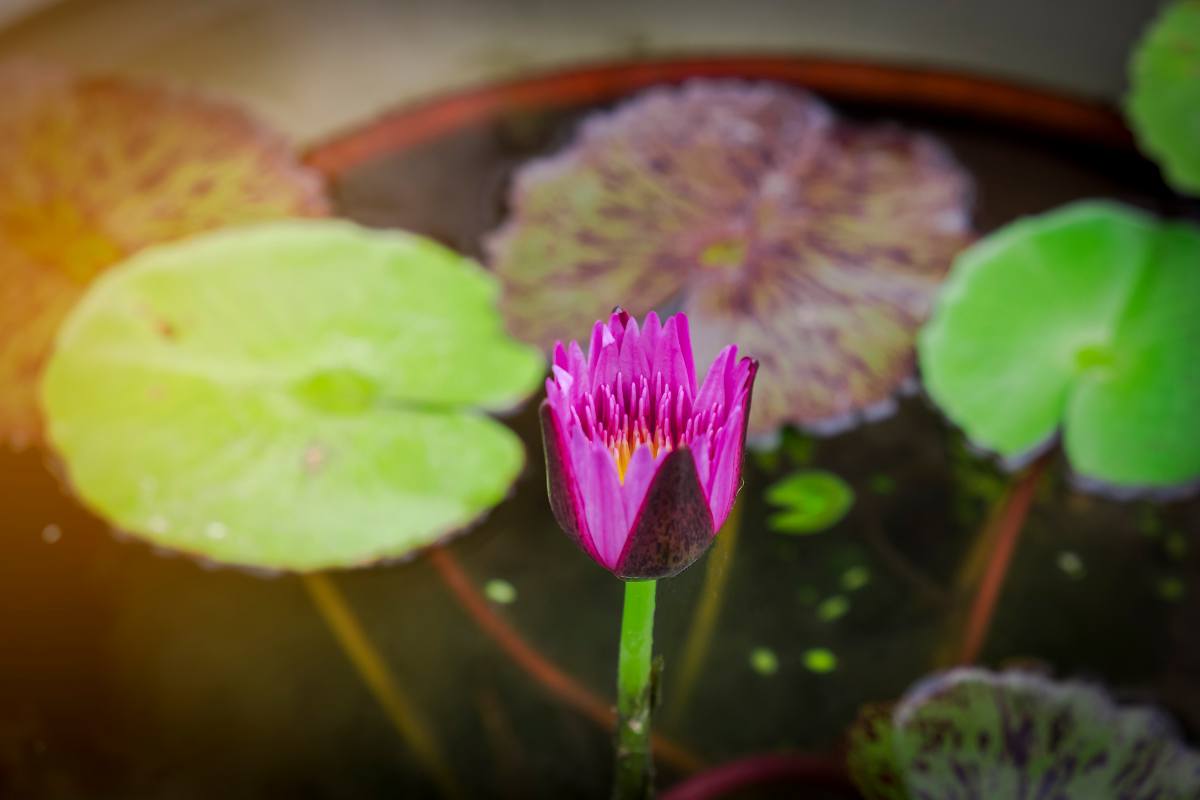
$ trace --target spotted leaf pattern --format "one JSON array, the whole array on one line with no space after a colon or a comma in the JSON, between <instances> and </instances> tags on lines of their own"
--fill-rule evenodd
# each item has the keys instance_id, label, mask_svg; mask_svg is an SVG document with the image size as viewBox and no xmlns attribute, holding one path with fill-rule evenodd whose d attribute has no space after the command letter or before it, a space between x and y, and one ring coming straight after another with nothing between
<instances>
[{"instance_id":1,"label":"spotted leaf pattern","mask_svg":"<svg viewBox=\"0 0 1200 800\"><path fill-rule=\"evenodd\" d=\"M877 791L870 781L859 779L861 790L874 800L958 800L966 798L1085 800L1120 798L1127 800L1193 800L1200 797L1200 756L1181 745L1170 722L1152 708L1118 707L1100 687L1078 682L1056 682L1022 670L997 673L964 667L930 677L912 688L895 708L891 717L891 757L904 790ZM866 752L861 745L885 740L886 735L852 735L860 764L887 760L888 753ZM873 710L861 719L858 727L880 725ZM859 767L855 775L869 777L888 772Z\"/></svg>"}]
</instances>

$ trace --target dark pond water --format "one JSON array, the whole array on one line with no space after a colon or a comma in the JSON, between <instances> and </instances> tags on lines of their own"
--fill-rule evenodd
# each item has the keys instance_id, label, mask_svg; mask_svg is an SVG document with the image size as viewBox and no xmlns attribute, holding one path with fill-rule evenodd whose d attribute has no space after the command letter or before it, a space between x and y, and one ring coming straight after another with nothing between
<instances>
[{"instance_id":1,"label":"dark pond water","mask_svg":"<svg viewBox=\"0 0 1200 800\"><path fill-rule=\"evenodd\" d=\"M46 455L29 452L0 456L4 522L0 546L0 797L313 798L424 796L433 790L320 618L301 580L211 569L118 539L63 492ZM960 439L921 398L911 397L887 420L750 463L742 498L743 521L711 653L685 707L672 685L708 562L660 585L657 635L667 666L662 731L710 763L779 747L828 752L863 702L895 697L931 667L964 603L951 586L1004 479L990 464L966 451ZM1081 675L1106 681L1122 698L1158 703L1200 734L1200 605L1200 502L1120 503L1076 493L1058 459L1038 492L982 655L987 664L1034 659L1063 676ZM332 576L473 797L606 797L610 762L608 734L546 693L479 631L426 559ZM547 656L601 696L611 697L621 585L575 550L548 515L534 415L529 408L510 420L529 445L529 464L511 499L449 549L478 586L499 577L516 587L516 600L494 609ZM342 177L334 188L341 213L369 225L409 227L477 255L480 235L501 219L506 181L515 164L563 144L579 110L499 118L403 154L378 159ZM1111 195L1173 214L1180 210L1144 162L1127 154L888 108L841 108L863 119L893 118L940 134L979 182L976 219L981 230L1082 196ZM796 465L830 469L854 487L858 499L845 520L824 534L793 538L769 531L763 489ZM812 672L804 654L825 647L838 659L832 672ZM765 646L778 656L773 675L753 670L750 655ZM840 594L847 602L840 618L823 620L821 603ZM867 571L869 582L850 592L841 587L846 570ZM663 786L680 776L664 766Z\"/></svg>"}]
</instances>

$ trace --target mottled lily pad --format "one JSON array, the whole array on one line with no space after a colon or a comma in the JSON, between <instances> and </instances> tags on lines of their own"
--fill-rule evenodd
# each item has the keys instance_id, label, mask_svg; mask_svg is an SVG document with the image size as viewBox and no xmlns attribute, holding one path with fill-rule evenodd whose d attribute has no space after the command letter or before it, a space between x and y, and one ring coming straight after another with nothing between
<instances>
[{"instance_id":1,"label":"mottled lily pad","mask_svg":"<svg viewBox=\"0 0 1200 800\"><path fill-rule=\"evenodd\" d=\"M783 508L769 517L769 527L778 532L792 534L809 534L824 531L841 520L853 505L855 495L851 487L835 474L820 470L806 470L791 474L767 488L766 497L769 503Z\"/></svg>"},{"instance_id":2,"label":"mottled lily pad","mask_svg":"<svg viewBox=\"0 0 1200 800\"><path fill-rule=\"evenodd\" d=\"M762 373L755 392L751 434L763 439L788 422L826 432L885 409L913 368L912 339L953 256L967 242L970 179L938 142L893 126L857 127L838 121L826 106L806 93L774 84L695 80L681 87L652 88L617 109L587 118L571 146L556 156L534 161L519 171L511 191L509 220L485 242L491 265L505 284L503 307L512 331L541 346L586 335L585 320L601 317L617 304L638 315L653 309L682 309L692 318L698 360L709 359L731 340L760 360Z\"/></svg>"},{"instance_id":3,"label":"mottled lily pad","mask_svg":"<svg viewBox=\"0 0 1200 800\"><path fill-rule=\"evenodd\" d=\"M504 335L494 280L476 264L426 239L400 233L373 232L335 221L289 221L232 229L146 250L99 279L65 321L43 380L48 439L64 460L69 479L84 502L114 525L163 546L230 564L297 570L356 565L406 554L464 526L504 498L524 461L520 439L480 411L510 407L535 389L546 368L539 352Z\"/></svg>"},{"instance_id":4,"label":"mottled lily pad","mask_svg":"<svg viewBox=\"0 0 1200 800\"><path fill-rule=\"evenodd\" d=\"M1061 427L1067 455L1076 473L1091 482L1128 490L1161 490L1200 479L1200 270L1200 228L1190 223L1161 223L1141 213L1115 204L1088 201L1009 225L960 255L931 319L918 338L924 384L934 401L976 444L1019 462L1046 445Z\"/></svg>"},{"instance_id":5,"label":"mottled lily pad","mask_svg":"<svg viewBox=\"0 0 1200 800\"><path fill-rule=\"evenodd\" d=\"M1167 719L1149 708L1119 708L1100 688L1076 682L1057 683L1027 672L992 673L976 669L957 669L932 677L910 690L887 718L876 706L866 709L851 734L849 761L852 775L868 800L955 800L959 798L1056 798L1060 800L1098 800L1105 797L1135 800L1194 800L1200 796L1200 757L1182 746Z\"/></svg>"},{"instance_id":6,"label":"mottled lily pad","mask_svg":"<svg viewBox=\"0 0 1200 800\"><path fill-rule=\"evenodd\" d=\"M59 323L95 275L144 246L229 224L326 213L327 205L318 176L297 164L285 141L233 106L193 95L122 80L84 78L51 68L20 64L0 67L0 288L0 436L15 443L34 441L41 431L36 412L36 383Z\"/></svg>"},{"instance_id":7,"label":"mottled lily pad","mask_svg":"<svg viewBox=\"0 0 1200 800\"><path fill-rule=\"evenodd\" d=\"M1127 112L1142 148L1159 163L1167 180L1179 190L1194 195L1200 195L1200 0L1182 0L1167 5L1139 42L1130 61L1131 90L1127 100Z\"/></svg>"}]
</instances>

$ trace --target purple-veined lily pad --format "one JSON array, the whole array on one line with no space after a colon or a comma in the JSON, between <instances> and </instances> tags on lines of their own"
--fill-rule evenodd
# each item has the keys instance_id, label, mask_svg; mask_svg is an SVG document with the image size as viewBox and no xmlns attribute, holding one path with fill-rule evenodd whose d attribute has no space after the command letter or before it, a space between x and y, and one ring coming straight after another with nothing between
<instances>
[{"instance_id":1,"label":"purple-veined lily pad","mask_svg":"<svg viewBox=\"0 0 1200 800\"><path fill-rule=\"evenodd\" d=\"M868 800L957 800L967 798L1086 800L1125 798L1132 800L1194 800L1200 796L1200 756L1182 746L1170 721L1151 708L1120 708L1099 687L1077 682L1056 682L1025 671L992 672L964 667L933 676L913 687L886 718L877 707L867 707L851 734L849 762L853 777Z\"/></svg>"},{"instance_id":2,"label":"purple-veined lily pad","mask_svg":"<svg viewBox=\"0 0 1200 800\"><path fill-rule=\"evenodd\" d=\"M0 438L17 443L34 441L41 434L36 407L37 381L59 323L96 275L142 247L226 225L295 216L326 214L327 203L319 176L300 165L284 139L232 105L180 91L113 78L86 78L47 65L0 64L0 329Z\"/></svg>"},{"instance_id":3,"label":"purple-veined lily pad","mask_svg":"<svg viewBox=\"0 0 1200 800\"><path fill-rule=\"evenodd\" d=\"M500 288L482 267L431 241L404 233L371 231L340 221L281 221L224 230L144 250L99 278L64 322L41 383L47 434L81 500L118 528L165 547L229 564L271 569L310 570L404 556L461 528L505 498L525 459L519 437L484 412L508 408L533 392L546 372L540 352L505 335L496 302Z\"/></svg>"},{"instance_id":4,"label":"purple-veined lily pad","mask_svg":"<svg viewBox=\"0 0 1200 800\"><path fill-rule=\"evenodd\" d=\"M1065 451L1075 472L1090 483L1126 491L1174 489L1200 477L1200 227L1187 222L1159 222L1148 215L1111 203L1090 200L1010 224L965 251L958 259L918 343L923 381L931 397L973 442L1015 462L1023 461L1047 444L1062 428Z\"/></svg>"},{"instance_id":5,"label":"purple-veined lily pad","mask_svg":"<svg viewBox=\"0 0 1200 800\"><path fill-rule=\"evenodd\" d=\"M1159 163L1167 180L1179 190L1194 195L1200 195L1200 0L1177 0L1166 5L1158 18L1152 23L1135 49L1130 62L1131 89L1126 104L1128 115L1142 148Z\"/></svg>"},{"instance_id":6,"label":"purple-veined lily pad","mask_svg":"<svg viewBox=\"0 0 1200 800\"><path fill-rule=\"evenodd\" d=\"M762 438L787 423L829 431L887 406L896 390L912 374L914 335L952 258L968 239L970 180L945 149L931 138L888 125L861 127L840 122L826 106L807 93L773 84L697 80L681 86L650 89L617 109L587 118L568 150L525 166L516 176L510 195L510 219L485 242L491 265L504 282L503 310L515 335L542 346L587 334L582 321L601 317L617 304L638 315L653 309L683 309L692 319L698 358L712 358L723 343L734 341L761 362L750 432Z\"/></svg>"}]
</instances>

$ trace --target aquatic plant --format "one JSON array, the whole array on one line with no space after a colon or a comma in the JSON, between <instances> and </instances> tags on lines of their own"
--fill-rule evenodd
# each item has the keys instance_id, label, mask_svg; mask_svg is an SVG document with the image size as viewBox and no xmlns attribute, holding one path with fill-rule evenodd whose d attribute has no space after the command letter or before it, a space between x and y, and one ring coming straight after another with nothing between
<instances>
[{"instance_id":1,"label":"aquatic plant","mask_svg":"<svg viewBox=\"0 0 1200 800\"><path fill-rule=\"evenodd\" d=\"M785 477L767 489L766 498L768 502L782 509L769 517L768 524L774 531L790 534L810 534L824 531L842 519L854 503L854 490L835 474L822 470L802 470Z\"/></svg>"},{"instance_id":2,"label":"aquatic plant","mask_svg":"<svg viewBox=\"0 0 1200 800\"><path fill-rule=\"evenodd\" d=\"M511 188L509 220L485 242L490 264L504 283L502 307L513 333L539 345L582 336L579 319L594 319L619 302L636 315L664 307L684 309L697 325L697 358L712 359L726 342L735 341L761 361L764 377L750 424L751 435L767 438L788 422L827 432L887 409L897 388L912 375L912 339L952 258L968 239L969 178L938 141L891 126L859 127L839 121L825 105L805 92L771 84L696 80L679 87L654 87L617 108L585 119L572 145L556 155L531 162L520 170Z\"/></svg>"},{"instance_id":3,"label":"aquatic plant","mask_svg":"<svg viewBox=\"0 0 1200 800\"><path fill-rule=\"evenodd\" d=\"M607 321L596 322L586 356L577 342L556 346L541 415L551 504L560 526L596 562L625 580L657 579L679 573L703 553L730 512L740 485L746 422L757 365L751 358L737 359L737 346L731 345L722 350L698 388L686 315L675 315L662 324L652 311L641 328L625 311L618 311Z\"/></svg>"},{"instance_id":4,"label":"aquatic plant","mask_svg":"<svg viewBox=\"0 0 1200 800\"><path fill-rule=\"evenodd\" d=\"M322 215L328 210L319 176L298 164L286 142L238 107L198 95L120 79L83 77L55 67L27 64L0 64L0 281L0 425L0 438L18 444L34 442L41 434L36 402L38 380L59 324L95 276L144 246L223 226L283 217Z\"/></svg>"},{"instance_id":5,"label":"aquatic plant","mask_svg":"<svg viewBox=\"0 0 1200 800\"><path fill-rule=\"evenodd\" d=\"M627 581L618 672L617 797L642 797L651 791L650 729L652 636L656 580L682 571L704 552L732 509L740 483L750 399L757 366L751 358L737 359L737 346L723 348L698 386L687 318L680 313L662 324L652 311L641 326L621 309L608 319L595 323L586 355L578 343L556 344L541 414L550 504L560 527L597 563Z\"/></svg>"},{"instance_id":6,"label":"aquatic plant","mask_svg":"<svg viewBox=\"0 0 1200 800\"><path fill-rule=\"evenodd\" d=\"M70 483L84 503L117 527L159 545L224 563L271 569L314 570L404 556L463 527L503 499L525 460L516 434L480 412L508 408L528 396L545 372L538 352L505 336L495 304L497 285L478 265L426 239L397 232L374 232L340 221L275 222L209 234L145 250L98 280L64 323L42 384L49 440L63 460Z\"/></svg>"},{"instance_id":7,"label":"aquatic plant","mask_svg":"<svg viewBox=\"0 0 1200 800\"><path fill-rule=\"evenodd\" d=\"M1194 195L1200 194L1200 0L1177 0L1165 5L1136 46L1129 63L1130 90L1126 102L1127 114L1143 150L1158 162L1166 179L1178 190Z\"/></svg>"},{"instance_id":8,"label":"aquatic plant","mask_svg":"<svg viewBox=\"0 0 1200 800\"><path fill-rule=\"evenodd\" d=\"M1102 689L1086 683L1053 681L1032 673L1017 671L995 673L977 669L957 669L931 676L910 689L895 707L867 706L851 731L848 761L853 779L868 800L947 800L964 797L997 798L1055 797L1064 800L1093 800L1118 797L1133 800L1189 800L1200 796L1200 757L1180 744L1173 726L1153 708L1119 708Z\"/></svg>"},{"instance_id":9,"label":"aquatic plant","mask_svg":"<svg viewBox=\"0 0 1200 800\"><path fill-rule=\"evenodd\" d=\"M922 379L931 398L979 446L995 452L1011 462L1025 462L1047 447L1061 429L1064 451L1075 472L1088 484L1124 492L1168 490L1200 479L1200 379L1195 355L1200 325L1200 228L1187 222L1162 222L1117 204L1091 200L1012 223L965 251L959 258L918 341Z\"/></svg>"}]
</instances>

